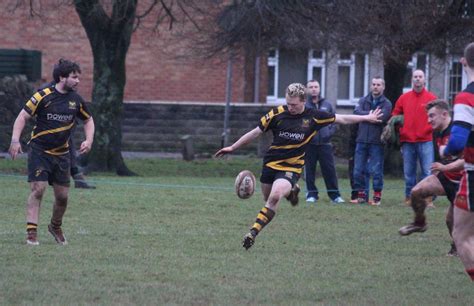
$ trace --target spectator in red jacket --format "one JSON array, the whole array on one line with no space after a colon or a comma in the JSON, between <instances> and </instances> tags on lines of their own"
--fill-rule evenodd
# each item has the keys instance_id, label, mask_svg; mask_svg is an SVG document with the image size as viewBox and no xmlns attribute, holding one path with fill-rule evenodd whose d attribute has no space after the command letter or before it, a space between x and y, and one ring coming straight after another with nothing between
<instances>
[{"instance_id":1,"label":"spectator in red jacket","mask_svg":"<svg viewBox=\"0 0 474 306\"><path fill-rule=\"evenodd\" d=\"M428 121L427 115L425 107L431 101L435 100L437 96L425 89L425 73L421 70L415 70L412 75L412 90L400 96L395 105L392 115L404 115L404 123L400 130L400 142L402 145L402 149L404 168L405 190L405 200L407 205L410 205L410 196L412 188L417 184L417 161L421 167L421 176L420 180L426 177L430 174L430 167L434 160L434 156L432 140L432 128Z\"/></svg>"}]
</instances>

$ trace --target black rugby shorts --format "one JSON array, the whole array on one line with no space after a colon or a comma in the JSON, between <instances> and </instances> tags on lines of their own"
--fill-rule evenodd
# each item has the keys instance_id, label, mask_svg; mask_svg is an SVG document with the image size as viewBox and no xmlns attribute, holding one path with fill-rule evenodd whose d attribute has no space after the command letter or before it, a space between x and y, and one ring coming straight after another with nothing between
<instances>
[{"instance_id":1,"label":"black rugby shorts","mask_svg":"<svg viewBox=\"0 0 474 306\"><path fill-rule=\"evenodd\" d=\"M28 182L43 181L48 181L49 185L57 184L62 186L69 187L70 183L70 158L69 154L59 155L57 156L48 154L38 149L33 148L29 145L28 152Z\"/></svg>"}]
</instances>

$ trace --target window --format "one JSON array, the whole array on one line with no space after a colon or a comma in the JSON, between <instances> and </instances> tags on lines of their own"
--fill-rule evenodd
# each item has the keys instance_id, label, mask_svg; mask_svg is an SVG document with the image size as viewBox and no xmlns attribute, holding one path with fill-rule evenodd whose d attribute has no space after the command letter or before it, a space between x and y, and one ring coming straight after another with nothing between
<instances>
[{"instance_id":1,"label":"window","mask_svg":"<svg viewBox=\"0 0 474 306\"><path fill-rule=\"evenodd\" d=\"M267 103L285 104L285 89L290 83L297 82L305 84L308 80L313 79L319 81L321 86L321 95L325 98L327 90L326 73L327 68L326 61L326 52L320 50L298 51L281 49L279 50L270 50L268 57L268 87ZM337 105L345 105L354 106L360 98L368 94L368 62L369 58L367 54L344 52L339 54L339 58L337 62L337 87L334 88L334 94L337 94ZM333 85L336 80L330 80Z\"/></svg>"},{"instance_id":2,"label":"window","mask_svg":"<svg viewBox=\"0 0 474 306\"><path fill-rule=\"evenodd\" d=\"M268 58L267 62L268 68L268 85L267 98L267 102L276 102L277 98L278 78L278 50L270 50L268 54Z\"/></svg>"},{"instance_id":3,"label":"window","mask_svg":"<svg viewBox=\"0 0 474 306\"><path fill-rule=\"evenodd\" d=\"M407 64L407 71L404 77L404 85L403 92L411 91L412 87L412 83L411 80L413 72L418 69L424 71L425 75L426 84L426 88L429 88L429 55L424 53L415 53L412 57L411 61Z\"/></svg>"},{"instance_id":4,"label":"window","mask_svg":"<svg viewBox=\"0 0 474 306\"><path fill-rule=\"evenodd\" d=\"M343 105L350 106L355 105L360 98L368 94L368 54L356 53L340 52L337 64L337 105Z\"/></svg>"},{"instance_id":5,"label":"window","mask_svg":"<svg viewBox=\"0 0 474 306\"><path fill-rule=\"evenodd\" d=\"M448 101L452 102L455 96L467 85L467 81L464 73L463 72L463 68L459 57L452 57L448 65L448 88L447 97Z\"/></svg>"},{"instance_id":6,"label":"window","mask_svg":"<svg viewBox=\"0 0 474 306\"><path fill-rule=\"evenodd\" d=\"M0 49L0 77L15 75L21 74L26 76L29 81L38 81L41 77L41 52L34 50L12 49Z\"/></svg>"},{"instance_id":7,"label":"window","mask_svg":"<svg viewBox=\"0 0 474 306\"><path fill-rule=\"evenodd\" d=\"M307 61L308 57L306 51L279 49L281 50L274 50L270 51L268 59L268 79L269 77L268 90L267 103L284 104L285 102L285 91L287 86L292 83L297 82L304 84L306 84L308 73L307 71L308 67Z\"/></svg>"},{"instance_id":8,"label":"window","mask_svg":"<svg viewBox=\"0 0 474 306\"><path fill-rule=\"evenodd\" d=\"M324 51L314 50L310 50L308 53L308 70L307 68L308 73L307 80L317 80L320 84L321 91L320 95L325 98L325 88L326 66L325 62L326 60L326 56Z\"/></svg>"}]
</instances>

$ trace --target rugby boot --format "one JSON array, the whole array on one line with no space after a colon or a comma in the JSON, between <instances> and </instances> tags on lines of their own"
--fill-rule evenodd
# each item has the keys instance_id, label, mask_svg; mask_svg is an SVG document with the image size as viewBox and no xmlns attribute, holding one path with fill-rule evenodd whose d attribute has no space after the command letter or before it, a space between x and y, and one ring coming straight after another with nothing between
<instances>
[{"instance_id":1,"label":"rugby boot","mask_svg":"<svg viewBox=\"0 0 474 306\"><path fill-rule=\"evenodd\" d=\"M292 204L290 205L294 206L298 205L299 200L298 195L300 191L300 188L298 184L295 184L293 188L291 189L290 194L285 198Z\"/></svg>"},{"instance_id":2,"label":"rugby boot","mask_svg":"<svg viewBox=\"0 0 474 306\"><path fill-rule=\"evenodd\" d=\"M426 223L420 224L415 223L411 223L411 224L404 226L399 229L399 234L403 236L409 235L415 232L425 232L427 229L428 228Z\"/></svg>"},{"instance_id":3,"label":"rugby boot","mask_svg":"<svg viewBox=\"0 0 474 306\"><path fill-rule=\"evenodd\" d=\"M31 229L27 230L27 237L26 241L27 245L39 245L39 241L37 239L37 230L35 229Z\"/></svg>"},{"instance_id":4,"label":"rugby boot","mask_svg":"<svg viewBox=\"0 0 474 306\"><path fill-rule=\"evenodd\" d=\"M58 244L63 245L67 245L67 241L66 238L63 233L61 227L56 227L51 224L48 225L48 230L52 235L55 239Z\"/></svg>"},{"instance_id":5,"label":"rugby boot","mask_svg":"<svg viewBox=\"0 0 474 306\"><path fill-rule=\"evenodd\" d=\"M242 243L242 245L247 251L255 242L255 237L256 237L251 231L244 236Z\"/></svg>"}]
</instances>

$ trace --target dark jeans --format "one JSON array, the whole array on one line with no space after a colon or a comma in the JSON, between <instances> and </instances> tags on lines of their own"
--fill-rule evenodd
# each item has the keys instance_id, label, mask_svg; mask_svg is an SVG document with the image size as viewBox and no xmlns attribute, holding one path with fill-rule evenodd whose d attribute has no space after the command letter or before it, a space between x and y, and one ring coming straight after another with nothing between
<instances>
[{"instance_id":1,"label":"dark jeans","mask_svg":"<svg viewBox=\"0 0 474 306\"><path fill-rule=\"evenodd\" d=\"M307 197L313 197L318 198L318 190L315 184L316 172L316 168L318 161L320 166L322 175L324 179L328 195L332 200L340 196L340 193L338 187L338 182L335 167L333 153L333 149L331 144L315 145L310 144L306 150L305 159L305 179L307 191Z\"/></svg>"},{"instance_id":2,"label":"dark jeans","mask_svg":"<svg viewBox=\"0 0 474 306\"><path fill-rule=\"evenodd\" d=\"M373 181L373 191L383 191L384 152L384 145L363 143L357 143L355 154L355 165L354 172L355 190L364 191L369 187L367 179L367 170L369 177L372 177Z\"/></svg>"},{"instance_id":3,"label":"dark jeans","mask_svg":"<svg viewBox=\"0 0 474 306\"><path fill-rule=\"evenodd\" d=\"M420 181L424 178L430 175L430 167L434 160L434 152L433 143L430 141L427 142L403 143L402 148L404 167L405 189L405 196L409 197L411 193L411 189ZM421 176L417 181L417 162L418 160L421 168Z\"/></svg>"},{"instance_id":4,"label":"dark jeans","mask_svg":"<svg viewBox=\"0 0 474 306\"><path fill-rule=\"evenodd\" d=\"M348 173L350 177L351 195L351 200L354 200L358 198L358 194L359 192L357 189L354 177L355 159L354 161L355 154L354 152L354 157L348 159ZM364 186L366 198L365 200L368 201L370 180L370 176L368 171L367 168L364 170L365 180L365 184Z\"/></svg>"}]
</instances>

